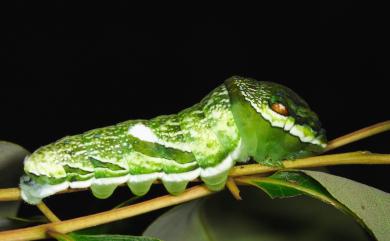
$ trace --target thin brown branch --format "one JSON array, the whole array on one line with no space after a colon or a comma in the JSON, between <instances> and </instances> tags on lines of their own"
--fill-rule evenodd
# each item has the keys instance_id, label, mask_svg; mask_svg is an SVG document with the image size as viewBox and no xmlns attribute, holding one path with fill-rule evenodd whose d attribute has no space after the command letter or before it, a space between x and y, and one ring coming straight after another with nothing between
<instances>
[{"instance_id":1,"label":"thin brown branch","mask_svg":"<svg viewBox=\"0 0 390 241\"><path fill-rule=\"evenodd\" d=\"M48 236L54 238L58 240L65 241L74 241L74 239L65 234L60 233L55 231L49 230L48 229L47 234Z\"/></svg>"},{"instance_id":2,"label":"thin brown branch","mask_svg":"<svg viewBox=\"0 0 390 241\"><path fill-rule=\"evenodd\" d=\"M14 241L29 240L34 240L48 238L47 231L51 230L58 233L66 233L98 225L131 217L166 207L189 201L195 199L212 194L213 192L203 186L199 185L188 189L180 195L177 196L167 195L140 203L91 215L81 217L67 220L66 221L50 223L27 228L13 230L0 232L0 240Z\"/></svg>"},{"instance_id":3,"label":"thin brown branch","mask_svg":"<svg viewBox=\"0 0 390 241\"><path fill-rule=\"evenodd\" d=\"M337 165L356 164L367 164L371 165L378 164L390 164L390 154L374 154L367 152L349 152L351 153L335 154L318 156L301 159L283 161L284 168L272 167L255 164L244 165L233 168L229 175L234 177L239 176L254 175L256 174L267 173L283 169L298 169L316 167Z\"/></svg>"},{"instance_id":4,"label":"thin brown branch","mask_svg":"<svg viewBox=\"0 0 390 241\"><path fill-rule=\"evenodd\" d=\"M185 202L212 194L213 192L202 186L197 186L188 189L180 195L176 196L167 195L140 203L95 214L64 221L59 221L52 217L50 219L55 222L27 228L0 232L0 240L33 240L46 238L50 236L48 232L52 235L66 233L126 218L131 217L162 208ZM353 164L390 164L390 154L373 154L366 152L353 152L350 153L326 155L294 160L287 160L283 162L285 168L289 169L294 168L304 168L334 165ZM355 132L345 136L336 139L330 142L327 151L384 131L390 130L390 120ZM282 169L256 164L237 166L232 169L229 180L232 181L232 177L249 175L273 172ZM8 189L0 189L0 201L20 200L20 192L18 188L10 188ZM80 190L70 189L63 192L71 192Z\"/></svg>"},{"instance_id":5,"label":"thin brown branch","mask_svg":"<svg viewBox=\"0 0 390 241\"><path fill-rule=\"evenodd\" d=\"M290 160L283 161L284 168L276 167L265 166L260 164L251 164L241 165L233 167L229 175L233 177L239 176L252 175L272 172L283 169L290 169L295 168L297 169L326 166L339 165L365 164L367 165L390 164L390 154L376 154L367 152L357 151L359 152L354 152L339 154L334 154L318 156L311 157L302 159ZM0 189L0 201L9 201L20 200L20 190L17 188L9 188L7 189ZM68 189L59 193L64 193L71 192L87 190L88 189Z\"/></svg>"},{"instance_id":6,"label":"thin brown branch","mask_svg":"<svg viewBox=\"0 0 390 241\"><path fill-rule=\"evenodd\" d=\"M0 201L14 201L19 200L21 199L20 190L19 188L6 188L4 189L0 189Z\"/></svg>"},{"instance_id":7,"label":"thin brown branch","mask_svg":"<svg viewBox=\"0 0 390 241\"><path fill-rule=\"evenodd\" d=\"M50 209L42 200L38 205L36 205L38 209L42 212L47 219L52 222L57 222L61 221Z\"/></svg>"},{"instance_id":8,"label":"thin brown branch","mask_svg":"<svg viewBox=\"0 0 390 241\"><path fill-rule=\"evenodd\" d=\"M345 145L365 138L378 134L383 132L390 131L390 120L382 122L373 125L353 132L343 136L337 138L331 141L329 141L325 151L329 151Z\"/></svg>"},{"instance_id":9,"label":"thin brown branch","mask_svg":"<svg viewBox=\"0 0 390 241\"><path fill-rule=\"evenodd\" d=\"M226 183L226 186L227 188L231 193L236 200L242 200L241 196L240 195L240 191L233 177L228 177L228 179Z\"/></svg>"},{"instance_id":10,"label":"thin brown branch","mask_svg":"<svg viewBox=\"0 0 390 241\"><path fill-rule=\"evenodd\" d=\"M328 142L327 147L325 151L329 151L342 146L362 139L383 132L390 130L390 119L389 121L385 121L356 131ZM0 201L9 201L20 200L20 190L17 188L9 188L7 189L0 189ZM271 172L277 169L269 167L257 165L257 169L260 173ZM87 189L69 189L58 193L65 193L81 191ZM240 169L245 167L243 166L238 166L233 169L232 173L240 173L234 169ZM363 163L347 163L350 164L365 164ZM251 167L251 170L254 170L254 167Z\"/></svg>"},{"instance_id":11,"label":"thin brown branch","mask_svg":"<svg viewBox=\"0 0 390 241\"><path fill-rule=\"evenodd\" d=\"M0 233L0 240L20 240L27 239L31 240L40 239L47 237L45 232L50 229L60 233L65 233L114 221L134 216L145 213L165 207L171 206L201 197L214 193L203 186L197 186L186 190L183 194L176 196L167 195L144 202L100 213L60 222L56 222L23 229L7 231ZM351 164L390 164L390 154L373 154L365 152L353 152L351 153L328 155L314 157L292 161L284 161L286 168L298 168L330 165ZM240 166L233 169L231 176L240 176L256 174L274 171L277 169L262 166L257 164Z\"/></svg>"}]
</instances>

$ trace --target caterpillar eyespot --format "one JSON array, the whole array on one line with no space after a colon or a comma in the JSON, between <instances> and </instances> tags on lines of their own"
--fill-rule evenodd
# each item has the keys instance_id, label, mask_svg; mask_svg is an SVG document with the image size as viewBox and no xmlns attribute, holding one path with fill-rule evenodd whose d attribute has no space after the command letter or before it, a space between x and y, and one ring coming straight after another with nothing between
<instances>
[{"instance_id":1,"label":"caterpillar eyespot","mask_svg":"<svg viewBox=\"0 0 390 241\"><path fill-rule=\"evenodd\" d=\"M281 103L274 103L271 105L271 109L279 114L283 115L284 116L288 116L289 113L287 107Z\"/></svg>"},{"instance_id":2,"label":"caterpillar eyespot","mask_svg":"<svg viewBox=\"0 0 390 241\"><path fill-rule=\"evenodd\" d=\"M189 181L200 178L210 190L220 190L224 188L229 170L238 162L244 162L251 158L257 162L268 165L278 165L281 160L313 155L322 152L326 144L325 131L318 131L320 123L317 117L299 96L286 87L275 83L233 76L212 91L197 104L176 114L159 116L149 120L131 120L111 126L92 130L73 136L68 136L40 148L25 159L24 166L25 175L21 177L20 183L22 198L30 204L37 204L44 198L68 188L90 188L96 198L108 198L119 184L126 183L134 195L145 195L156 178L161 180L168 192L176 196L184 191ZM287 108L280 103L269 105L270 100L277 95L287 98L291 111L307 109L298 121L288 114Z\"/></svg>"}]
</instances>

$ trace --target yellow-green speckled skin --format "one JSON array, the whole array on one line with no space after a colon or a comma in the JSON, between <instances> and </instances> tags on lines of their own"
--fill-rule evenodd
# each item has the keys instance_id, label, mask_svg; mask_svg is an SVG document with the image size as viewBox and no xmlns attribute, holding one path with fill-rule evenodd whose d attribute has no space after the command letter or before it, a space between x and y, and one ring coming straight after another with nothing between
<instances>
[{"instance_id":1,"label":"yellow-green speckled skin","mask_svg":"<svg viewBox=\"0 0 390 241\"><path fill-rule=\"evenodd\" d=\"M111 126L92 130L79 135L65 137L53 143L38 149L30 156L26 158L24 167L26 175L21 178L22 198L32 204L37 204L43 198L67 188L91 187L93 194L99 198L106 198L111 195L115 187L126 182L135 195L145 195L155 179L160 179L171 194L179 194L184 190L188 182L199 176L211 190L219 190L224 187L229 170L238 161L245 161L252 156L256 161L270 165L278 165L283 158L310 155L321 151L325 142L324 134L320 127L318 119L303 100L286 87L268 82L261 82L236 76L227 80L198 103L176 114L160 116L150 120L131 120ZM284 102L291 110L292 115L287 119L271 112L267 106L274 100ZM283 125L293 119L297 125L292 134L279 123L283 121Z\"/></svg>"}]
</instances>

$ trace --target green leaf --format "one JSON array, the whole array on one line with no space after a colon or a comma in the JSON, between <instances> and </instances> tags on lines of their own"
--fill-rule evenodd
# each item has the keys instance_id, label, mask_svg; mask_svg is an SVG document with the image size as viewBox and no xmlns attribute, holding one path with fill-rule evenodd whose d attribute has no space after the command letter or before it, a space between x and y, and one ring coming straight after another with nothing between
<instances>
[{"instance_id":1,"label":"green leaf","mask_svg":"<svg viewBox=\"0 0 390 241\"><path fill-rule=\"evenodd\" d=\"M304 194L311 196L334 206L344 212L351 215L369 231L377 240L382 241L388 240L390 236L390 194L384 192L360 183L344 178L320 172L312 171L290 171L286 172L278 172L272 176L259 178L243 178L238 180L255 186L260 188L273 198L277 197L282 198Z\"/></svg>"},{"instance_id":2,"label":"green leaf","mask_svg":"<svg viewBox=\"0 0 390 241\"><path fill-rule=\"evenodd\" d=\"M304 173L313 178L318 182L338 201L344 205L360 219L377 239L379 241L389 240L390 234L390 194L369 186L341 177L319 172L309 171L303 171Z\"/></svg>"},{"instance_id":3,"label":"green leaf","mask_svg":"<svg viewBox=\"0 0 390 241\"><path fill-rule=\"evenodd\" d=\"M253 184L265 191L270 197L275 198L280 198L291 197L304 194L309 192L313 195L321 196L329 196L328 192L318 183L311 178L299 172L290 171L292 172L277 172L269 177L263 178L250 178L243 181L252 184Z\"/></svg>"},{"instance_id":4,"label":"green leaf","mask_svg":"<svg viewBox=\"0 0 390 241\"><path fill-rule=\"evenodd\" d=\"M350 211L347 209L333 198L322 185L317 182L312 178L298 171L280 171L268 177L245 177L237 180L242 182L250 184L262 189L264 191L272 198L283 198L296 196L305 194L313 197L330 204L346 212Z\"/></svg>"},{"instance_id":5,"label":"green leaf","mask_svg":"<svg viewBox=\"0 0 390 241\"><path fill-rule=\"evenodd\" d=\"M141 236L118 235L83 235L75 234L72 234L68 235L72 240L77 241L161 241L159 239Z\"/></svg>"},{"instance_id":6,"label":"green leaf","mask_svg":"<svg viewBox=\"0 0 390 241\"><path fill-rule=\"evenodd\" d=\"M106 234L94 235L82 235L73 233L67 234L63 234L55 232L49 232L51 236L59 241L163 241L155 238L153 238L141 236L119 235Z\"/></svg>"},{"instance_id":7,"label":"green leaf","mask_svg":"<svg viewBox=\"0 0 390 241\"><path fill-rule=\"evenodd\" d=\"M25 156L29 154L29 152L20 146L9 142L4 141L0 141L0 188L17 187L19 183L19 179L22 173L23 169L23 160ZM8 202L0 202L0 230L2 230L19 227L20 223L13 222L12 220L7 219L7 217L16 216L21 201L12 201Z\"/></svg>"},{"instance_id":8,"label":"green leaf","mask_svg":"<svg viewBox=\"0 0 390 241\"><path fill-rule=\"evenodd\" d=\"M314 240L319 241L349 240L360 241L370 240L364 230L352 219L330 206L303 195L292 199L270 199L267 195L248 186L240 186L242 196L244 200L240 201L235 200L229 192L225 191L206 198L177 206L155 220L145 231L144 235L156 237L168 241L251 241L285 241L289 240L310 241Z\"/></svg>"}]
</instances>

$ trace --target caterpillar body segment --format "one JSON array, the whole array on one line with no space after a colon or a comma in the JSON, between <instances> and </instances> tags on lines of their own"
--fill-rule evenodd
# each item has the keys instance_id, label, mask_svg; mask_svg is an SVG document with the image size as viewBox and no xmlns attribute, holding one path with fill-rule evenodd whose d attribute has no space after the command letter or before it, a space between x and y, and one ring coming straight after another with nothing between
<instances>
[{"instance_id":1,"label":"caterpillar body segment","mask_svg":"<svg viewBox=\"0 0 390 241\"><path fill-rule=\"evenodd\" d=\"M280 160L312 155L322 151L326 144L325 135L317 117L300 97L286 87L270 82L259 82L255 80L236 76L228 79L197 104L176 114L160 116L149 120L131 120L111 126L92 130L79 135L65 137L51 144L40 148L26 158L24 165L25 174L21 179L22 199L31 204L38 204L41 199L68 188L91 188L93 195L99 198L108 198L118 185L126 183L135 195L145 195L155 180L160 179L168 192L175 195L184 191L189 181L200 178L210 190L219 190L224 187L230 169L238 162L244 162L251 157L257 162L269 165L280 165Z\"/></svg>"}]
</instances>

